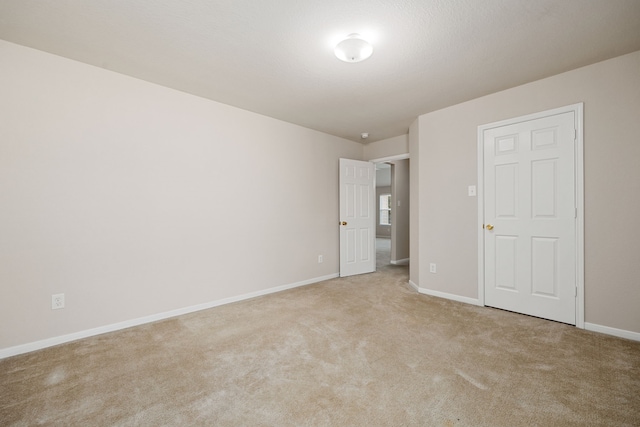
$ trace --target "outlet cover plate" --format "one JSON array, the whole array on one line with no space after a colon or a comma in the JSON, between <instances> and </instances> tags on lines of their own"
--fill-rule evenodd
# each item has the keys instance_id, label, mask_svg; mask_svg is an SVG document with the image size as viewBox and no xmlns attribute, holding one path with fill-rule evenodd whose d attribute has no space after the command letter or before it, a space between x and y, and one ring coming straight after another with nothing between
<instances>
[{"instance_id":1,"label":"outlet cover plate","mask_svg":"<svg viewBox=\"0 0 640 427\"><path fill-rule=\"evenodd\" d=\"M61 309L65 307L65 295L63 294L53 294L52 297L51 306L52 310L59 309Z\"/></svg>"}]
</instances>

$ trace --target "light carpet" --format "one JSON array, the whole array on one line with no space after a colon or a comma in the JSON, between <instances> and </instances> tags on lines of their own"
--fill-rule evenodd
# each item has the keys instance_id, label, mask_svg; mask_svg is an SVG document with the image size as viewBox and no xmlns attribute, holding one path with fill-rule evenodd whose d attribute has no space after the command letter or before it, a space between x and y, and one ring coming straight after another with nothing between
<instances>
[{"instance_id":1,"label":"light carpet","mask_svg":"<svg viewBox=\"0 0 640 427\"><path fill-rule=\"evenodd\" d=\"M640 343L581 330L571 326L493 309L473 306L418 294L407 286L408 268L384 265L375 273L323 282L17 356L0 361L0 426L19 426L373 426L640 426Z\"/></svg>"}]
</instances>

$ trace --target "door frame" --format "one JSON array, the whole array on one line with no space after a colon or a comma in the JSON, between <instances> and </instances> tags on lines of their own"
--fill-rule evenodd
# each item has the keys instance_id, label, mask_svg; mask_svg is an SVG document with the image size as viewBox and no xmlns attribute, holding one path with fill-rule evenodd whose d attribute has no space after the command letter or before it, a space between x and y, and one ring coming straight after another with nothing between
<instances>
[{"instance_id":1,"label":"door frame","mask_svg":"<svg viewBox=\"0 0 640 427\"><path fill-rule=\"evenodd\" d=\"M570 105L478 126L477 147L478 174L477 181L478 215L478 304L485 307L485 300L484 291L485 287L484 272L485 255L484 250L484 169L484 131L490 129L569 112L574 112L575 123L574 124L576 133L574 147L575 152L576 212L576 312L576 327L585 329L584 314L584 173L583 115L584 106L583 102Z\"/></svg>"}]
</instances>

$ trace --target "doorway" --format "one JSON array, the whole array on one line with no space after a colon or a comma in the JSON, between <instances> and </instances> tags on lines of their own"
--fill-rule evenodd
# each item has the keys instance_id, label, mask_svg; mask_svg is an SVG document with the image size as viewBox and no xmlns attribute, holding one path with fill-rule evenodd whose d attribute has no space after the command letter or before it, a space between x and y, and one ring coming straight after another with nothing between
<instances>
[{"instance_id":1,"label":"doorway","mask_svg":"<svg viewBox=\"0 0 640 427\"><path fill-rule=\"evenodd\" d=\"M381 263L388 265L408 265L410 245L409 238L409 214L410 210L409 193L409 155L405 154L366 162L340 158L340 217L339 221L340 237L340 276L343 277L375 271ZM389 163L391 174L390 204L387 199L387 223L390 223L391 233L386 240L377 244L376 226L379 221L379 199L376 195L375 180L375 164ZM377 261L376 247L380 247L382 259Z\"/></svg>"},{"instance_id":2,"label":"doorway","mask_svg":"<svg viewBox=\"0 0 640 427\"><path fill-rule=\"evenodd\" d=\"M408 154L372 160L376 167L376 202L377 206L376 231L376 255L378 267L393 265L408 265L410 241L409 222L410 203L409 198L409 175L410 161Z\"/></svg>"},{"instance_id":3,"label":"doorway","mask_svg":"<svg viewBox=\"0 0 640 427\"><path fill-rule=\"evenodd\" d=\"M376 175L376 265L377 269L390 264L391 258L391 233L392 223L395 215L392 202L392 189L391 185L392 165L388 162L375 163Z\"/></svg>"}]
</instances>

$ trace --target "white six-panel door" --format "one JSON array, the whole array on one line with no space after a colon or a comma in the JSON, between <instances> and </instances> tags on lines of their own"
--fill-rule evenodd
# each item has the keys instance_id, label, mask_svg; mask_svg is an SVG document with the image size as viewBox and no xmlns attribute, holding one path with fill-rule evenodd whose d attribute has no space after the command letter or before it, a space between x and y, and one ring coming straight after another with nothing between
<instances>
[{"instance_id":1,"label":"white six-panel door","mask_svg":"<svg viewBox=\"0 0 640 427\"><path fill-rule=\"evenodd\" d=\"M340 159L340 176L339 180L340 194L340 276L342 277L371 272L375 271L375 222L376 218L375 205L375 167L373 163L347 159Z\"/></svg>"},{"instance_id":2,"label":"white six-panel door","mask_svg":"<svg viewBox=\"0 0 640 427\"><path fill-rule=\"evenodd\" d=\"M484 300L486 305L576 325L576 272L577 268L576 231L577 206L576 201L576 185L575 112L571 111L531 120L483 129L484 211Z\"/></svg>"}]
</instances>

